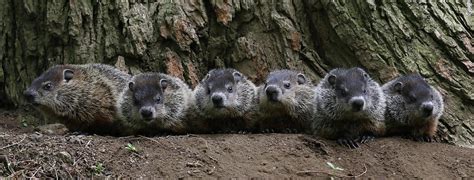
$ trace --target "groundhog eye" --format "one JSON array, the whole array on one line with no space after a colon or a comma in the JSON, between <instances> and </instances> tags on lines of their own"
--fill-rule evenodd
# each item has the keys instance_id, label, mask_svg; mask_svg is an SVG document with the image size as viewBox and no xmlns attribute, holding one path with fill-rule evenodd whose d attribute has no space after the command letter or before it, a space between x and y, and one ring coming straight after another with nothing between
<instances>
[{"instance_id":1,"label":"groundhog eye","mask_svg":"<svg viewBox=\"0 0 474 180\"><path fill-rule=\"evenodd\" d=\"M227 90L230 94L231 93L233 92L233 88L232 87L228 87Z\"/></svg>"},{"instance_id":2,"label":"groundhog eye","mask_svg":"<svg viewBox=\"0 0 474 180\"><path fill-rule=\"evenodd\" d=\"M135 98L133 98L133 102L135 105L139 105L139 101Z\"/></svg>"},{"instance_id":3,"label":"groundhog eye","mask_svg":"<svg viewBox=\"0 0 474 180\"><path fill-rule=\"evenodd\" d=\"M363 93L366 94L367 92L366 88L365 90L364 88Z\"/></svg>"},{"instance_id":4,"label":"groundhog eye","mask_svg":"<svg viewBox=\"0 0 474 180\"><path fill-rule=\"evenodd\" d=\"M43 88L45 90L51 90L52 88L52 84L50 83L48 83L44 85Z\"/></svg>"},{"instance_id":5,"label":"groundhog eye","mask_svg":"<svg viewBox=\"0 0 474 180\"><path fill-rule=\"evenodd\" d=\"M348 93L344 90L342 90L340 91L342 96L346 96L347 94Z\"/></svg>"},{"instance_id":6,"label":"groundhog eye","mask_svg":"<svg viewBox=\"0 0 474 180\"><path fill-rule=\"evenodd\" d=\"M159 97L158 96L155 100L156 103L161 103L161 98Z\"/></svg>"},{"instance_id":7,"label":"groundhog eye","mask_svg":"<svg viewBox=\"0 0 474 180\"><path fill-rule=\"evenodd\" d=\"M291 84L289 83L285 83L284 86L287 90L288 89L291 87Z\"/></svg>"}]
</instances>

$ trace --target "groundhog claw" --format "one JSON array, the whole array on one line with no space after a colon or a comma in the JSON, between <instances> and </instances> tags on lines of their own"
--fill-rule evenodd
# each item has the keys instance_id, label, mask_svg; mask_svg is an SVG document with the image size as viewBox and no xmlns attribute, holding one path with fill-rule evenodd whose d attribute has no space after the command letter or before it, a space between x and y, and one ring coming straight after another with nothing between
<instances>
[{"instance_id":1,"label":"groundhog claw","mask_svg":"<svg viewBox=\"0 0 474 180\"><path fill-rule=\"evenodd\" d=\"M428 136L417 136L413 137L414 142L415 141L424 142L434 142L434 139L432 137Z\"/></svg>"},{"instance_id":2,"label":"groundhog claw","mask_svg":"<svg viewBox=\"0 0 474 180\"><path fill-rule=\"evenodd\" d=\"M367 135L363 135L365 136L362 136L356 139L356 141L363 144L374 140L376 138L373 136Z\"/></svg>"},{"instance_id":3,"label":"groundhog claw","mask_svg":"<svg viewBox=\"0 0 474 180\"><path fill-rule=\"evenodd\" d=\"M337 142L340 145L345 146L351 149L354 149L359 147L359 144L355 141L351 139L338 139Z\"/></svg>"}]
</instances>

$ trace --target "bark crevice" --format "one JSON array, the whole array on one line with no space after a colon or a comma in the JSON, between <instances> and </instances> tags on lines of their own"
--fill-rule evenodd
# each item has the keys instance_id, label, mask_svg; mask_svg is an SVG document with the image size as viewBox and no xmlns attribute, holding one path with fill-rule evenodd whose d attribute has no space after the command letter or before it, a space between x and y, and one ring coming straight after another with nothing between
<instances>
[{"instance_id":1,"label":"bark crevice","mask_svg":"<svg viewBox=\"0 0 474 180\"><path fill-rule=\"evenodd\" d=\"M453 1L419 2L406 0L386 1L359 1L329 0L315 1L307 0L273 1L215 0L168 1L119 1L115 2L97 1L60 1L9 0L0 3L0 50L1 69L0 74L0 101L2 105L18 107L23 105L22 92L32 79L54 64L99 62L113 64L118 59L123 59L130 72L157 71L168 73L183 79L194 87L209 69L217 67L233 67L241 71L258 83L273 69L290 68L304 72L316 83L329 70L336 67L360 66L368 70L373 77L383 83L400 74L419 72L432 84L439 88L445 98L447 108L440 124L440 136L448 142L458 144L473 144L474 108L474 68L473 25L467 11L467 4L461 0Z\"/></svg>"}]
</instances>

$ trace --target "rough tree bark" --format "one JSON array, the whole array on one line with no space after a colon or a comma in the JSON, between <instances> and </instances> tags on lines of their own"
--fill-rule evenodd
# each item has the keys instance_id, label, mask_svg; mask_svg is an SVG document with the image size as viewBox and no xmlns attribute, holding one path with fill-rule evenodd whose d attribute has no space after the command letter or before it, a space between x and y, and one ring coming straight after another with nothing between
<instances>
[{"instance_id":1,"label":"rough tree bark","mask_svg":"<svg viewBox=\"0 0 474 180\"><path fill-rule=\"evenodd\" d=\"M0 70L0 103L15 107L23 105L22 92L32 79L53 64L97 62L113 64L118 59L124 59L132 73L151 70L169 73L182 78L194 86L208 69L216 67L234 67L242 71L258 83L273 68L291 68L306 72L317 82L329 69L336 67L362 66L382 83L400 74L411 72L419 72L440 89L445 98L447 108L440 124L440 135L449 142L462 145L474 144L474 83L473 79L474 69L473 24L470 1L459 0L439 1L390 0L386 1L378 0L355 1L349 0L288 0L266 1L240 0L118 0L114 1L82 0L0 0L0 58L2 66Z\"/></svg>"}]
</instances>

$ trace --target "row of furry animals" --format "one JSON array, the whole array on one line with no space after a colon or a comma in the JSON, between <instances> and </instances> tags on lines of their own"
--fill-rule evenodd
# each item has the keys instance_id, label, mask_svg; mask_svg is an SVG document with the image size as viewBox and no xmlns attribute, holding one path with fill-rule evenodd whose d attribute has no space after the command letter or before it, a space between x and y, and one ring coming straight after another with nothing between
<instances>
[{"instance_id":1,"label":"row of furry animals","mask_svg":"<svg viewBox=\"0 0 474 180\"><path fill-rule=\"evenodd\" d=\"M417 73L396 78L381 87L361 68L333 69L314 87L304 74L289 70L276 70L270 73L264 83L257 87L245 75L234 69L212 69L193 90L179 78L160 73L145 73L131 76L109 65L97 64L86 64L82 65L56 65L34 80L24 94L26 99L44 114L47 119L64 123L70 130L94 133L120 135L145 134L149 135L165 133L181 134L190 133L262 132L299 132L311 134L334 140L343 145L354 148L379 136L396 134L413 137L417 140L430 141L436 130L438 121L443 111L443 100L439 92L432 87Z\"/></svg>"}]
</instances>

